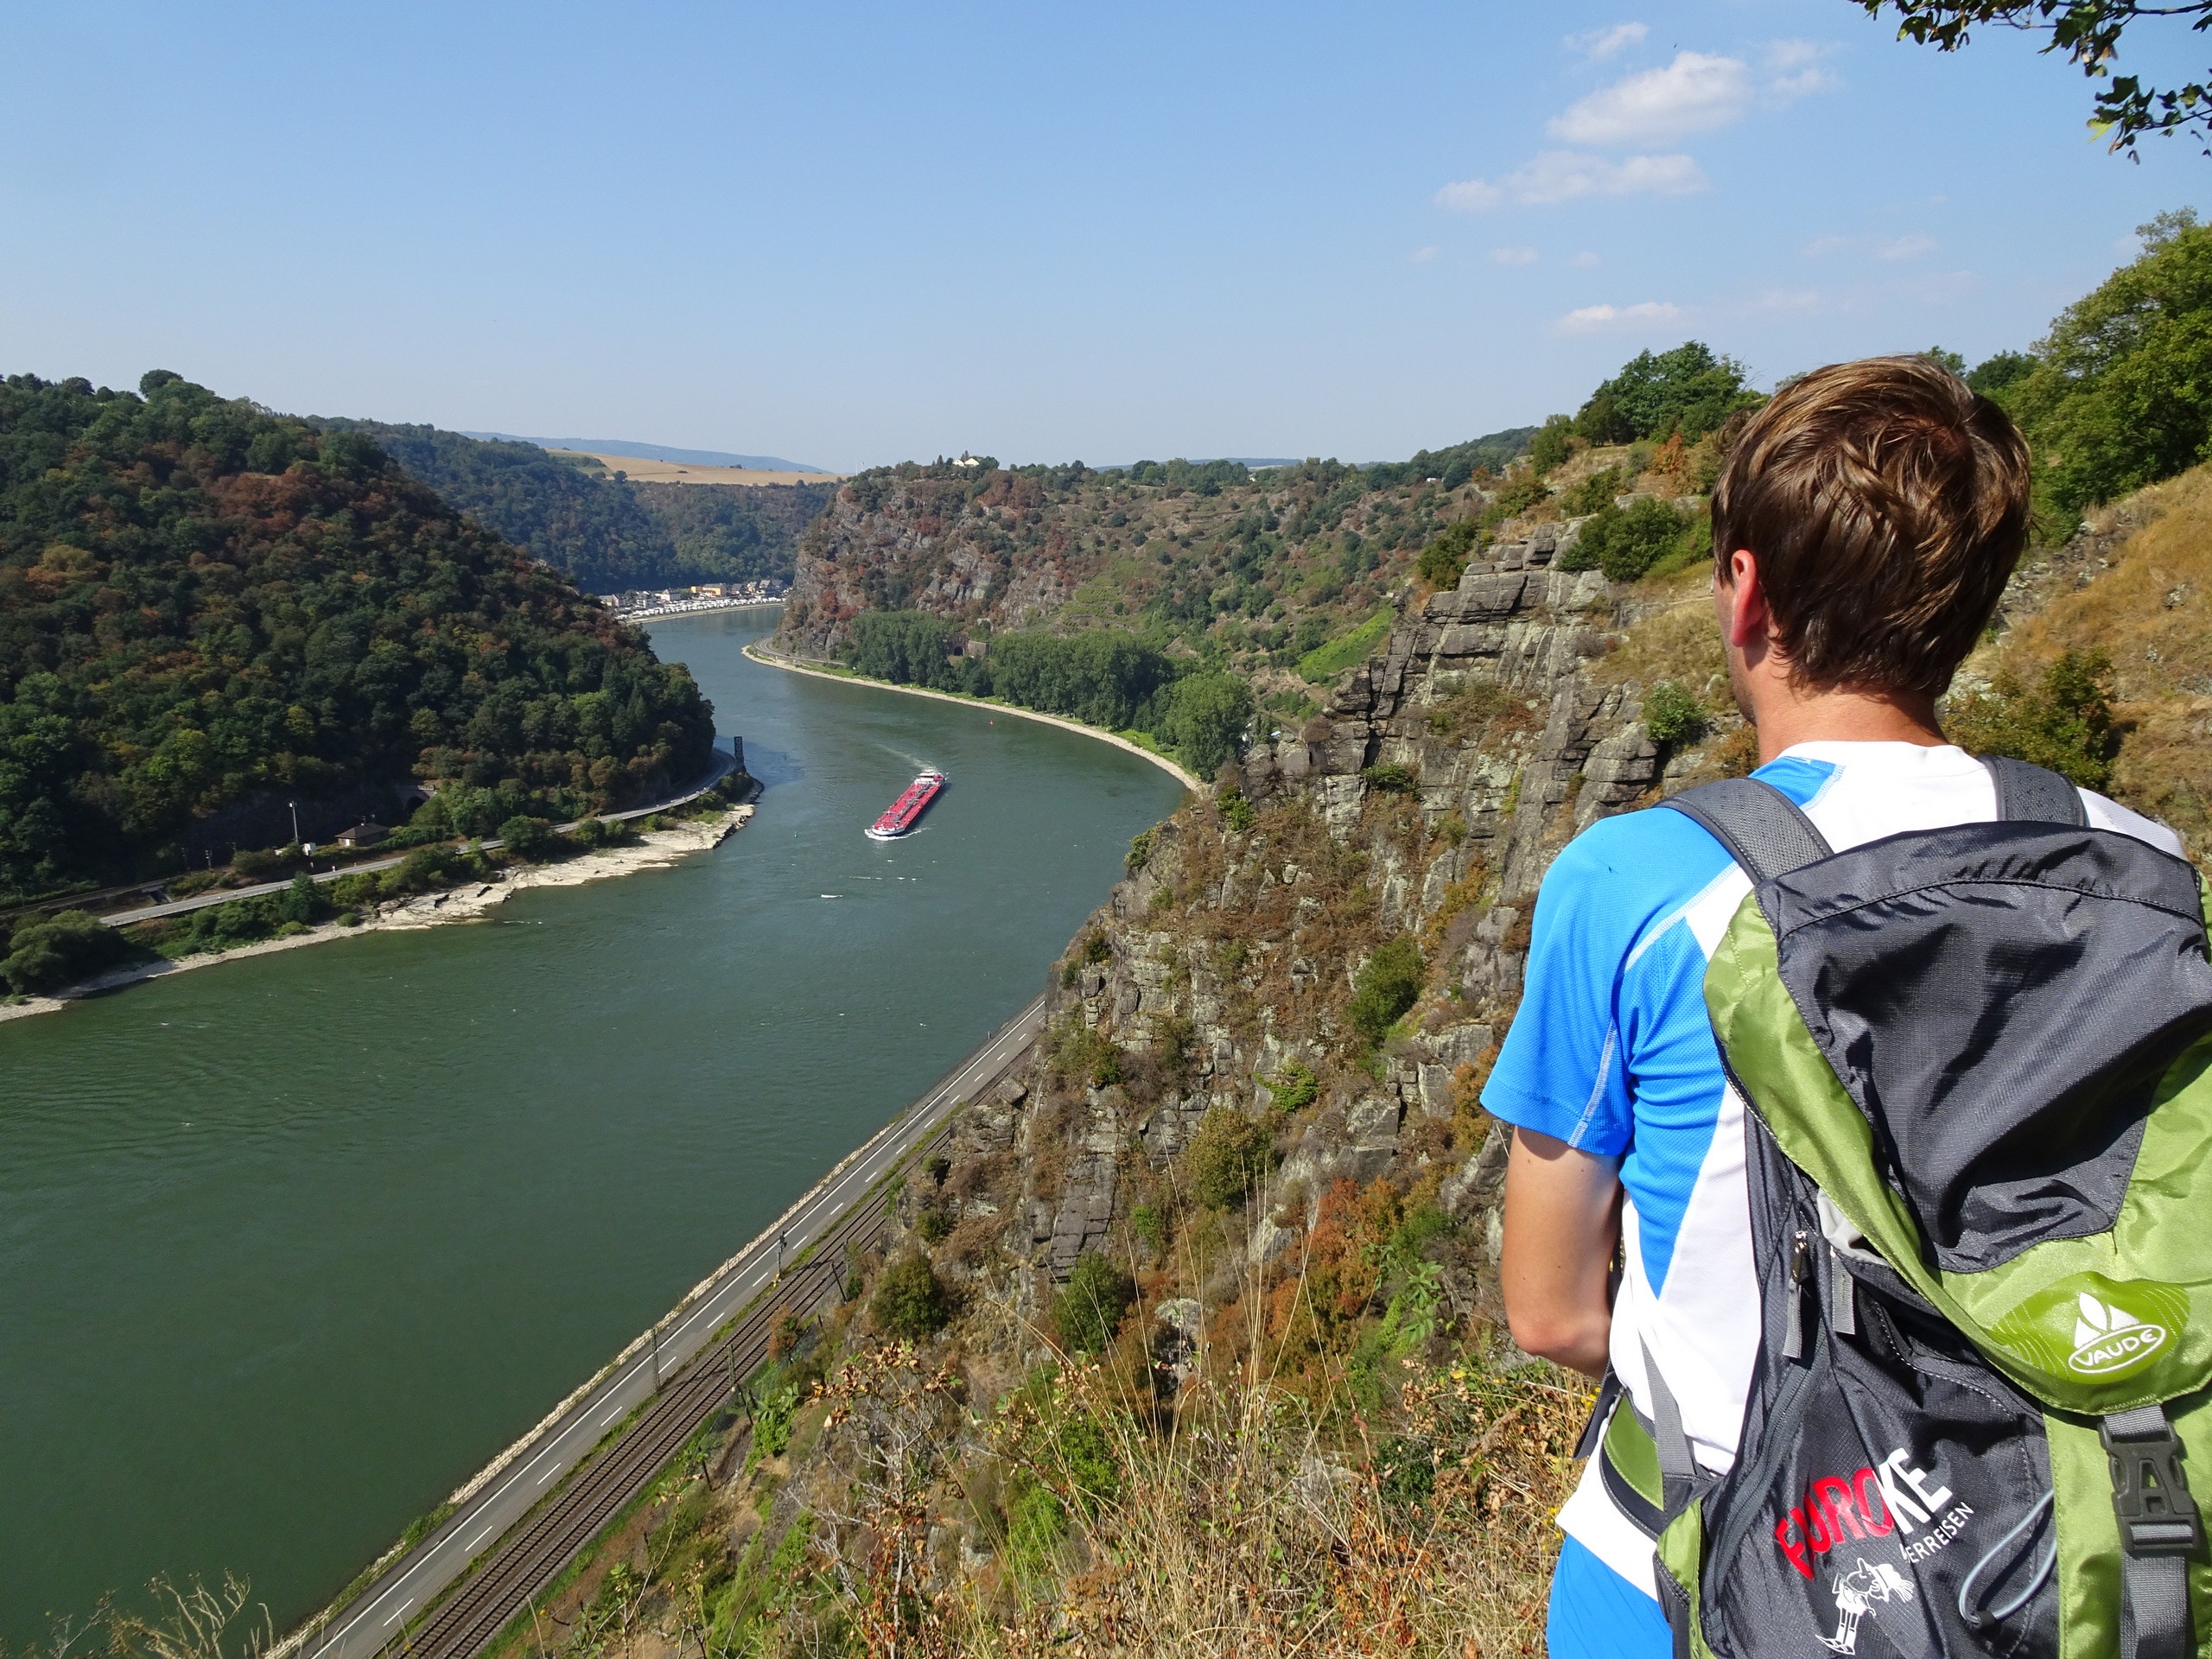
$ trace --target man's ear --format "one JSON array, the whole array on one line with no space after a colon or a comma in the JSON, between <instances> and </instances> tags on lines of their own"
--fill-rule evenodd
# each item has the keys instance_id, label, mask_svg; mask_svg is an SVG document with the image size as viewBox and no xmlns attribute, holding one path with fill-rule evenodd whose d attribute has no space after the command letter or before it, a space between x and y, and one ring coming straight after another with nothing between
<instances>
[{"instance_id":1,"label":"man's ear","mask_svg":"<svg viewBox=\"0 0 2212 1659\"><path fill-rule=\"evenodd\" d=\"M1745 650L1764 643L1770 629L1770 615L1760 582L1756 554L1740 548L1730 554L1725 566L1716 565L1716 588L1719 597L1725 633L1729 645Z\"/></svg>"}]
</instances>

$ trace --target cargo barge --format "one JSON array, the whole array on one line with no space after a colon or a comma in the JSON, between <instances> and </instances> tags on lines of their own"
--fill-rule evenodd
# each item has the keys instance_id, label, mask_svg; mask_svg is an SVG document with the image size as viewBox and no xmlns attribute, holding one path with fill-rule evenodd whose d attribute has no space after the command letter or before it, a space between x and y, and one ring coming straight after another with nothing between
<instances>
[{"instance_id":1,"label":"cargo barge","mask_svg":"<svg viewBox=\"0 0 2212 1659\"><path fill-rule=\"evenodd\" d=\"M908 833L947 782L944 773L925 770L865 832L869 837L881 841L893 840Z\"/></svg>"}]
</instances>

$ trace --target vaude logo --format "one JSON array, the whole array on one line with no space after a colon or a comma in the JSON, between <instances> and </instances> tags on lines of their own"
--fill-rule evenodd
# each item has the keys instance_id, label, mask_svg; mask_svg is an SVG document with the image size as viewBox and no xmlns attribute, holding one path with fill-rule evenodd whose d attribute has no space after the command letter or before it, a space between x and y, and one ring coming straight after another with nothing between
<instances>
[{"instance_id":1,"label":"vaude logo","mask_svg":"<svg viewBox=\"0 0 2212 1659\"><path fill-rule=\"evenodd\" d=\"M2101 1300L2084 1292L2078 1294L2074 1337L2075 1346L2067 1363L2072 1370L2085 1376L2100 1376L2126 1369L2150 1356L2164 1344L2170 1334L2164 1326L2140 1318L2113 1303Z\"/></svg>"}]
</instances>

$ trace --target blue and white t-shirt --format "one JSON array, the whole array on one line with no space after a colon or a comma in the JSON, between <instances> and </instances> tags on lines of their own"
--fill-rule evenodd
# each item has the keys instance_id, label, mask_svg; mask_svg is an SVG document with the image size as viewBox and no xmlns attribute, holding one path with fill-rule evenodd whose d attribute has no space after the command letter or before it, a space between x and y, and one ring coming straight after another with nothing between
<instances>
[{"instance_id":1,"label":"blue and white t-shirt","mask_svg":"<svg viewBox=\"0 0 2212 1659\"><path fill-rule=\"evenodd\" d=\"M1665 1376L1701 1465L1721 1472L1733 1461L1758 1339L1759 1306L1748 1219L1743 1104L1725 1080L1702 995L1707 962L1751 885L1716 839L1682 813L1652 810L1601 820L1568 844L1546 874L1536 902L1522 1002L1481 1098L1492 1116L1620 1163L1624 1270L1611 1325L1611 1363L1646 1416L1652 1413L1644 1352ZM1996 818L1995 789L1987 771L1960 748L1894 742L1811 742L1794 747L1753 774L1790 797L1838 850L1905 831ZM1559 1519L1564 1530L1644 1594L1655 1595L1650 1544L1607 1498L1593 1459ZM2180 854L2171 831L2085 791L2088 822Z\"/></svg>"}]
</instances>

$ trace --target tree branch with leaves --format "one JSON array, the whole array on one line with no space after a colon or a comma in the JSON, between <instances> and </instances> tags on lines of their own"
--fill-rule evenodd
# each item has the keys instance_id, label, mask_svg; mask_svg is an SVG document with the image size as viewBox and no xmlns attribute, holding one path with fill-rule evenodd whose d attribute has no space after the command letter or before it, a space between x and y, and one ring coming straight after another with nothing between
<instances>
[{"instance_id":1,"label":"tree branch with leaves","mask_svg":"<svg viewBox=\"0 0 2212 1659\"><path fill-rule=\"evenodd\" d=\"M1898 35L1948 53L1963 48L1977 28L2003 28L2048 36L2042 51L2063 54L2098 85L2090 125L2099 134L2110 133L2110 149L2133 156L2141 136L2192 130L2212 156L2212 92L2202 79L2171 87L2146 84L2140 76L2113 73L2124 32L2145 20L2184 21L2194 33L2212 29L2212 0L2185 0L2183 3L2146 4L2132 0L1854 0L1874 18L1893 10L1900 18Z\"/></svg>"}]
</instances>

